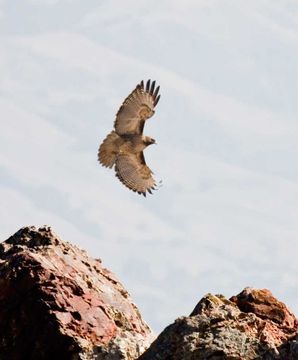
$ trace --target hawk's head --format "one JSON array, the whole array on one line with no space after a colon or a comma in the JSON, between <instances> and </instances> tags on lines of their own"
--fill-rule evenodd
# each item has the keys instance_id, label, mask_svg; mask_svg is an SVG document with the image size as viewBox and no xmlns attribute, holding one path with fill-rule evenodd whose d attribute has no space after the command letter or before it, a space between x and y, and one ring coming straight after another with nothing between
<instances>
[{"instance_id":1,"label":"hawk's head","mask_svg":"<svg viewBox=\"0 0 298 360\"><path fill-rule=\"evenodd\" d=\"M151 145L152 144L156 144L156 143L155 139L151 138L147 136L146 135L143 139L144 144L147 146Z\"/></svg>"}]
</instances>

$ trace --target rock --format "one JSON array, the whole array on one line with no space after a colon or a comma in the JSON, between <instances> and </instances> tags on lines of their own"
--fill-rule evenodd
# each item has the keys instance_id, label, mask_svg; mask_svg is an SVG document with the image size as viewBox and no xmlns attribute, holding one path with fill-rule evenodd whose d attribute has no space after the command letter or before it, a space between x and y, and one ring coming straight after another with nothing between
<instances>
[{"instance_id":1,"label":"rock","mask_svg":"<svg viewBox=\"0 0 298 360\"><path fill-rule=\"evenodd\" d=\"M179 318L162 332L145 353L140 356L139 360L206 360L216 360L225 359L232 360L271 359L298 360L298 321L283 303L274 298L269 290L259 290L247 288L238 295L233 297L229 300L221 295L206 295L198 304L189 316Z\"/></svg>"},{"instance_id":2,"label":"rock","mask_svg":"<svg viewBox=\"0 0 298 360\"><path fill-rule=\"evenodd\" d=\"M49 227L38 228L26 226L0 245L0 360L39 359L103 359L107 360L136 359L149 345L152 340L152 332L142 319L138 310L128 294L113 273L103 267L100 260L92 259L82 250L58 238Z\"/></svg>"},{"instance_id":3,"label":"rock","mask_svg":"<svg viewBox=\"0 0 298 360\"><path fill-rule=\"evenodd\" d=\"M130 297L113 273L103 267L100 260L92 259L82 250L58 238L49 227L38 228L26 226L0 245L0 360L80 359L85 360L192 360L201 359L218 360L222 359L233 360L270 359L298 360L298 321L282 302L273 297L269 290L245 289L239 294L228 299L221 295L206 295L197 305L190 316L178 318L174 323L167 327L149 347L153 337L151 330L142 319Z\"/></svg>"}]
</instances>

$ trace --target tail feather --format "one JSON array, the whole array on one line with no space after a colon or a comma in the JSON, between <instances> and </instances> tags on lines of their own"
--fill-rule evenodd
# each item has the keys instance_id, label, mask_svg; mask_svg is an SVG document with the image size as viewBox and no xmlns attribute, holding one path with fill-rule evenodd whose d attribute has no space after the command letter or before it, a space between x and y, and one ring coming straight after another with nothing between
<instances>
[{"instance_id":1,"label":"tail feather","mask_svg":"<svg viewBox=\"0 0 298 360\"><path fill-rule=\"evenodd\" d=\"M111 168L112 168L115 163L118 152L118 148L117 141L119 137L115 131L112 131L104 140L100 146L98 152L98 159L101 164L106 167Z\"/></svg>"}]
</instances>

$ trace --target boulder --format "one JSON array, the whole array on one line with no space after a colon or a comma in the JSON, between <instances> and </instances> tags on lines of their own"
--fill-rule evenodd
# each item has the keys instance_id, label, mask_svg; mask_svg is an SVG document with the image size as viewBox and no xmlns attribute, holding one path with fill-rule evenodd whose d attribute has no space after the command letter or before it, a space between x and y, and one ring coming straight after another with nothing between
<instances>
[{"instance_id":1,"label":"boulder","mask_svg":"<svg viewBox=\"0 0 298 360\"><path fill-rule=\"evenodd\" d=\"M37 359L103 359L108 360L135 359L148 347L152 340L152 331L142 319L140 313L127 292L113 273L102 266L101 260L89 257L85 251L62 240L47 226L38 228L32 226L23 228L0 245L0 360Z\"/></svg>"},{"instance_id":2,"label":"boulder","mask_svg":"<svg viewBox=\"0 0 298 360\"><path fill-rule=\"evenodd\" d=\"M245 360L260 359L269 360L273 359L298 360L298 321L282 302L273 297L269 290L260 290L247 288L238 295L228 299L221 295L206 295L197 305L190 316L179 318L162 332L149 348L139 359L144 360L207 360Z\"/></svg>"}]
</instances>

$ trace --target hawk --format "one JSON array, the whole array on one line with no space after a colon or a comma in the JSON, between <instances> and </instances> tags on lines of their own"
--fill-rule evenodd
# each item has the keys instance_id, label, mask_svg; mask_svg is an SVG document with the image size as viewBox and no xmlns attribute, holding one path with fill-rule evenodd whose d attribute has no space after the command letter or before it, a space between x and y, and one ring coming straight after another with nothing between
<instances>
[{"instance_id":1,"label":"hawk","mask_svg":"<svg viewBox=\"0 0 298 360\"><path fill-rule=\"evenodd\" d=\"M143 135L145 121L154 115L154 109L160 99L159 90L159 86L155 88L155 81L148 80L145 87L142 80L124 101L117 113L114 123L114 128L103 141L99 148L98 155L98 159L101 164L106 167L111 168L115 165L116 176L129 189L145 196L147 192L152 193L156 188L156 183L152 175L153 173L150 168L146 165L143 150L148 146L156 143L154 139Z\"/></svg>"}]
</instances>

